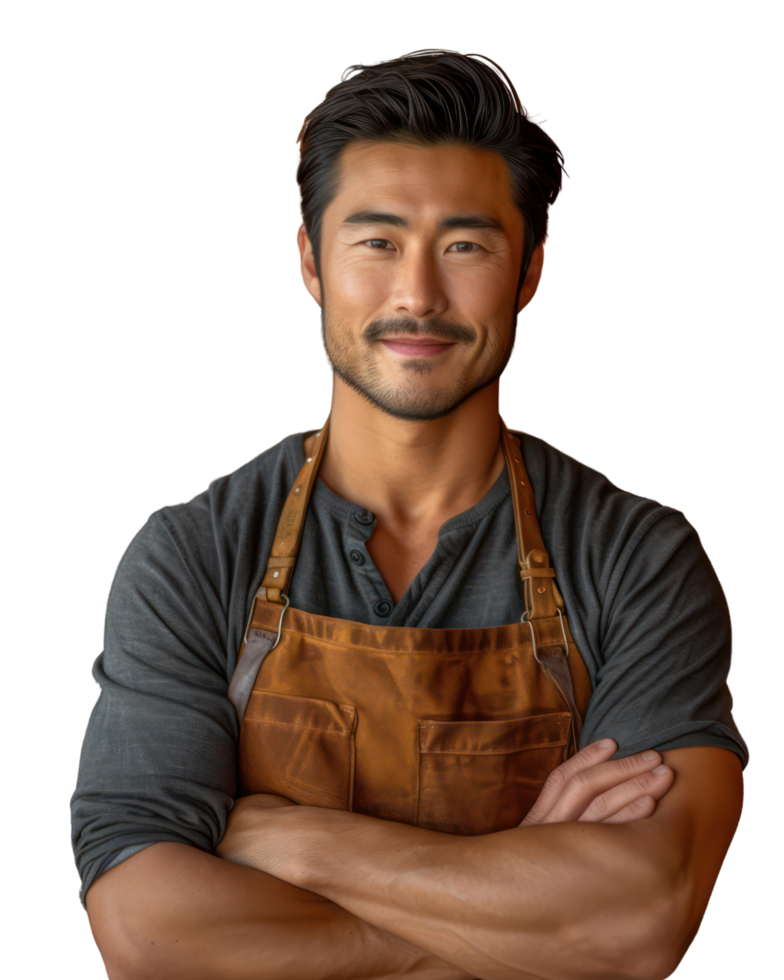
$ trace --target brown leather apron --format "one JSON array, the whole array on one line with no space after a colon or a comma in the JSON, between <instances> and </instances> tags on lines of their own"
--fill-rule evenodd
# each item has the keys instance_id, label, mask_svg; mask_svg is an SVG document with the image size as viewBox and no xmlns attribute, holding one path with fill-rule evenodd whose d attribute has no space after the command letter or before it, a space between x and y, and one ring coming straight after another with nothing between
<instances>
[{"instance_id":1,"label":"brown leather apron","mask_svg":"<svg viewBox=\"0 0 784 980\"><path fill-rule=\"evenodd\" d=\"M589 675L572 639L535 515L534 500L518 442L502 424L502 444L511 486L526 611L520 623L475 629L432 629L374 626L310 614L287 606L286 588L293 572L308 502L327 439L326 424L287 498L263 582L257 593L229 695L241 719L238 796L263 792L279 794L302 804L349 810L454 834L482 834L517 826L534 803L548 774L575 751L591 692Z\"/></svg>"}]
</instances>

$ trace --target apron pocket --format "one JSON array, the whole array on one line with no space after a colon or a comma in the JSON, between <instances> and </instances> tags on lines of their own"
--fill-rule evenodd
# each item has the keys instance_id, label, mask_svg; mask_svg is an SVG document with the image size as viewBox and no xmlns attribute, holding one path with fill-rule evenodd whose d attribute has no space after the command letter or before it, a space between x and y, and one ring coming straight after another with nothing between
<instances>
[{"instance_id":1,"label":"apron pocket","mask_svg":"<svg viewBox=\"0 0 784 980\"><path fill-rule=\"evenodd\" d=\"M264 792L282 795L301 805L311 805L346 810L351 810L354 775L356 711L354 706L315 699L254 690L251 695L241 728L239 746L239 770L240 796Z\"/></svg>"},{"instance_id":2,"label":"apron pocket","mask_svg":"<svg viewBox=\"0 0 784 980\"><path fill-rule=\"evenodd\" d=\"M570 712L560 712L499 721L419 721L419 796L417 825L424 828L460 835L485 834L517 826L536 800L549 773L567 759Z\"/></svg>"}]
</instances>

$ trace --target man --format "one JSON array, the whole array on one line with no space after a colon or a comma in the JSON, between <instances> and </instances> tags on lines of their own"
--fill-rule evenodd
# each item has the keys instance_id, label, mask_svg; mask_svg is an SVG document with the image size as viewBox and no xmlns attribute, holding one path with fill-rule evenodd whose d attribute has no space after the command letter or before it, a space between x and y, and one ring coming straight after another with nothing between
<instances>
[{"instance_id":1,"label":"man","mask_svg":"<svg viewBox=\"0 0 784 980\"><path fill-rule=\"evenodd\" d=\"M90 921L111 977L234 978L659 978L672 972L695 934L740 814L745 746L732 720L728 688L729 622L722 592L695 533L679 512L625 492L538 439L506 431L498 415L499 380L514 344L517 316L534 297L542 271L548 207L561 189L561 151L526 115L510 83L479 58L429 51L360 70L332 90L305 123L299 174L305 222L298 235L305 285L321 308L324 342L335 376L330 420L320 430L286 439L191 502L155 513L123 557L108 604L106 647L94 670L103 690L88 727L74 807L74 839ZM297 398L296 356L288 366L265 364L261 337L253 402L260 419L286 407L264 401L263 373L286 369ZM528 398L551 397L553 365L527 363L519 380Z\"/></svg>"}]
</instances>

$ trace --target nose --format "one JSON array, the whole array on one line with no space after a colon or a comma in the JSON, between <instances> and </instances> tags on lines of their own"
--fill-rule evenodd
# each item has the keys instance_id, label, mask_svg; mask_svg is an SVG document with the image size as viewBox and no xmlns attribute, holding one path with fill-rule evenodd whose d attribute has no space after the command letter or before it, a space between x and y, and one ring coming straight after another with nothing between
<instances>
[{"instance_id":1,"label":"nose","mask_svg":"<svg viewBox=\"0 0 784 980\"><path fill-rule=\"evenodd\" d=\"M390 298L393 309L398 313L404 313L417 318L443 315L447 310L448 302L435 257L428 248L408 248L404 255L398 260L392 294Z\"/></svg>"}]
</instances>

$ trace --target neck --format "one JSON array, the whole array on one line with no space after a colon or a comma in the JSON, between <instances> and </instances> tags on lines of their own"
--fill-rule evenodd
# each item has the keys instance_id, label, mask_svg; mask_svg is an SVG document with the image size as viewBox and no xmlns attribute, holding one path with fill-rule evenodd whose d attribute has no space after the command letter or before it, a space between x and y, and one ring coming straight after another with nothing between
<instances>
[{"instance_id":1,"label":"neck","mask_svg":"<svg viewBox=\"0 0 784 980\"><path fill-rule=\"evenodd\" d=\"M444 418L426 422L415 422L396 419L382 412L335 377L330 423L330 435L319 476L338 495L374 512L380 523L404 527L438 526L477 503L491 487L503 469L503 456L499 441L498 381L479 391Z\"/></svg>"}]
</instances>

